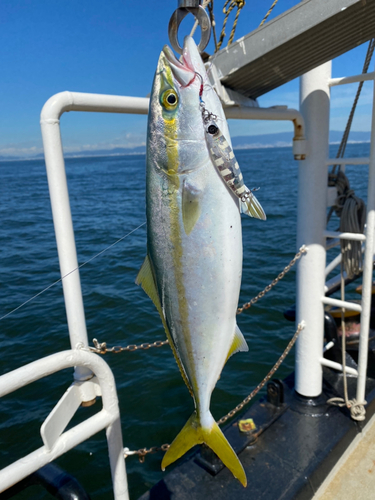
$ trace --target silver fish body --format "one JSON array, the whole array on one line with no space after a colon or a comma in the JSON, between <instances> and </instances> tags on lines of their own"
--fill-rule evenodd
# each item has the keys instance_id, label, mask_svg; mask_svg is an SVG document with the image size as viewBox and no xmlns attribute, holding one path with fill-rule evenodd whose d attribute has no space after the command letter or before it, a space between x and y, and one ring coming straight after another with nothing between
<instances>
[{"instance_id":1,"label":"silver fish body","mask_svg":"<svg viewBox=\"0 0 375 500\"><path fill-rule=\"evenodd\" d=\"M242 274L242 242L241 223L238 197L228 187L215 167L208 149L199 101L201 79L205 77L205 69L193 39L187 36L184 43L183 63L179 62L166 46L160 56L152 90L148 126L146 198L147 211L148 254L137 279L154 302L158 310L182 375L194 399L196 410L164 456L162 468L174 461L196 444L204 442L211 447L239 480L245 485L246 477L240 462L211 415L209 408L211 395L228 356L239 350L248 350L247 345L236 324L236 315ZM224 114L219 99L211 87L204 92L205 106L219 119L223 133L230 140Z\"/></svg>"}]
</instances>

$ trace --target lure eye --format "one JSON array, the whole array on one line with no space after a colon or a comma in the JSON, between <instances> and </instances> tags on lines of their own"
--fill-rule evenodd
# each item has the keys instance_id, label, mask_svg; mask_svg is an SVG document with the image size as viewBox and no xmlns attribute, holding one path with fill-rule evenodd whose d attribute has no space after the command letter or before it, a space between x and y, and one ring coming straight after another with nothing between
<instances>
[{"instance_id":1,"label":"lure eye","mask_svg":"<svg viewBox=\"0 0 375 500\"><path fill-rule=\"evenodd\" d=\"M208 127L207 132L211 135L215 135L218 131L219 130L217 126L212 124Z\"/></svg>"},{"instance_id":2,"label":"lure eye","mask_svg":"<svg viewBox=\"0 0 375 500\"><path fill-rule=\"evenodd\" d=\"M167 89L162 95L161 98L161 102L164 107L168 110L171 110L175 109L178 103L178 97L175 91L171 89Z\"/></svg>"}]
</instances>

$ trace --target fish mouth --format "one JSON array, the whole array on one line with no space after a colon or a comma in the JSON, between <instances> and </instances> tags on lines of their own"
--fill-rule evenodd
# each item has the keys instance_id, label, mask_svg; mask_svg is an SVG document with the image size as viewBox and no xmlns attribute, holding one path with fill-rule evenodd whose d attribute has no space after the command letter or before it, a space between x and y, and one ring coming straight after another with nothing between
<instances>
[{"instance_id":1,"label":"fish mouth","mask_svg":"<svg viewBox=\"0 0 375 500\"><path fill-rule=\"evenodd\" d=\"M182 61L178 60L168 45L164 45L163 52L167 60L172 71L173 75L178 82L182 87L186 87L190 85L194 80L196 76L196 72L192 63L192 59L190 56L190 49L191 43L189 39L193 39L190 37L185 37L183 50Z\"/></svg>"}]
</instances>

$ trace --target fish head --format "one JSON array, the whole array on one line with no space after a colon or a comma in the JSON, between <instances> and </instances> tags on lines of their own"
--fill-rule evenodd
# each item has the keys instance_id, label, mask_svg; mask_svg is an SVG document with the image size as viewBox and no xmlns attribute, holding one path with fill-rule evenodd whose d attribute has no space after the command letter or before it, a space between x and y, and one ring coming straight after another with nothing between
<instances>
[{"instance_id":1,"label":"fish head","mask_svg":"<svg viewBox=\"0 0 375 500\"><path fill-rule=\"evenodd\" d=\"M220 102L214 90L206 87L207 77L205 67L193 38L185 37L182 59L178 60L170 48L166 45L160 55L151 94L148 127L148 146L147 151L149 162L157 169L171 175L185 174L201 167L207 163L208 153L205 137L205 129L202 117L201 98L208 100L213 108L210 112L224 116Z\"/></svg>"}]
</instances>

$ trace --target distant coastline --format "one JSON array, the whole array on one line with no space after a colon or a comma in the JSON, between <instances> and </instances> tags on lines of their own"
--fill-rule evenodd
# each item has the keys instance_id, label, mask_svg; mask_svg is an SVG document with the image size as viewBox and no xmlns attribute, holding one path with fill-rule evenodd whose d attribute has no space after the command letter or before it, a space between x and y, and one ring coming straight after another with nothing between
<instances>
[{"instance_id":1,"label":"distant coastline","mask_svg":"<svg viewBox=\"0 0 375 500\"><path fill-rule=\"evenodd\" d=\"M292 146L293 132L280 132L280 133L256 135L250 136L237 136L232 138L233 149L237 150L271 148L283 148ZM119 147L111 149L91 150L84 150L77 152L64 152L65 158L106 157L110 156L114 157L128 155L144 155L146 151L146 145L132 147L134 148ZM350 132L348 143L369 143L371 138L371 132L360 132ZM11 161L22 161L43 159L44 155L41 153L31 156L0 155L0 162ZM338 144L340 143L343 132L339 131L330 131L329 140L329 144Z\"/></svg>"}]
</instances>

